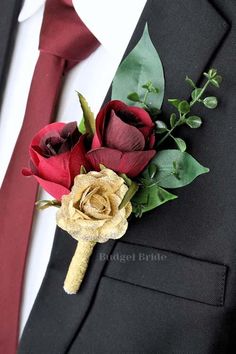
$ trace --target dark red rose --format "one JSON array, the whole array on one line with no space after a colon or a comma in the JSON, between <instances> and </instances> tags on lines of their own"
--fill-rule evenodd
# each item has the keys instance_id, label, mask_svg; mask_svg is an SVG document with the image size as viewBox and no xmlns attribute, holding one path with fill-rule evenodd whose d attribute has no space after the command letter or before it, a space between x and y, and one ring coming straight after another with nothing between
<instances>
[{"instance_id":1,"label":"dark red rose","mask_svg":"<svg viewBox=\"0 0 236 354\"><path fill-rule=\"evenodd\" d=\"M148 113L143 109L138 107L128 106L125 103L115 100L108 103L99 113L96 120L96 132L93 139L92 148L86 155L94 169L99 169L99 164L103 164L108 168L120 173L124 173L131 177L135 177L140 174L157 152L153 148L155 142L154 129L154 125Z\"/></svg>"},{"instance_id":2,"label":"dark red rose","mask_svg":"<svg viewBox=\"0 0 236 354\"><path fill-rule=\"evenodd\" d=\"M46 126L35 135L30 146L30 168L22 171L25 176L34 176L43 188L56 199L60 200L62 196L69 193L75 176L80 173L81 164L82 165L89 170L90 165L85 156L86 155L85 140L86 137L81 135L78 130L76 121L68 124L62 123L53 123Z\"/></svg>"}]
</instances>

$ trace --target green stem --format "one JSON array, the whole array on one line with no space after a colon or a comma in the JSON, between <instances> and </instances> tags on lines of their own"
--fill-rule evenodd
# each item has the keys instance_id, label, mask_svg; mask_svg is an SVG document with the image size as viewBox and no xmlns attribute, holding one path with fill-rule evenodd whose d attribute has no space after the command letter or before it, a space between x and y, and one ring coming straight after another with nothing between
<instances>
[{"instance_id":1,"label":"green stem","mask_svg":"<svg viewBox=\"0 0 236 354\"><path fill-rule=\"evenodd\" d=\"M163 137L157 144L157 146L161 145L171 134L176 127L184 123L184 120L186 115L185 113L182 117L181 113L180 116L178 120L174 125ZM201 97L207 88L210 83L210 80L208 80L205 84L200 92L194 100L189 103L190 107L192 107Z\"/></svg>"},{"instance_id":2,"label":"green stem","mask_svg":"<svg viewBox=\"0 0 236 354\"><path fill-rule=\"evenodd\" d=\"M195 99L191 102L190 103L190 107L191 107L198 101L205 91L210 83L210 80L208 80L203 87L201 91Z\"/></svg>"},{"instance_id":3,"label":"green stem","mask_svg":"<svg viewBox=\"0 0 236 354\"><path fill-rule=\"evenodd\" d=\"M182 116L181 114L180 117L176 123L174 125L166 134L158 143L157 146L158 146L164 142L172 133L175 128L180 125L184 123L185 114Z\"/></svg>"},{"instance_id":4,"label":"green stem","mask_svg":"<svg viewBox=\"0 0 236 354\"><path fill-rule=\"evenodd\" d=\"M144 96L144 98L142 103L145 105L146 105L146 102L149 91L147 90Z\"/></svg>"}]
</instances>

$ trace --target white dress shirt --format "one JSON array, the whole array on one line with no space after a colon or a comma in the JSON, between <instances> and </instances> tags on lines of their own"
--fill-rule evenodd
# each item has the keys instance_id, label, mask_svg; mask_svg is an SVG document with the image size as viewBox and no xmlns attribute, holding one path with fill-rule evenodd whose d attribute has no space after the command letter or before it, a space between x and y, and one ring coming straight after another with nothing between
<instances>
[{"instance_id":1,"label":"white dress shirt","mask_svg":"<svg viewBox=\"0 0 236 354\"><path fill-rule=\"evenodd\" d=\"M88 58L71 70L65 81L59 105L57 120L67 122L75 120L80 121L82 113L75 90L81 92L87 99L95 114L99 111L108 89L144 6L147 0L100 0L96 2L91 0L74 0L73 3L76 10L83 21L99 40L102 45ZM0 184L2 183L23 119L30 85L38 54L38 40L43 14L45 0L25 0L20 14L17 35L1 109L0 114L0 154L1 158L0 175ZM55 208L50 208L45 211L35 211L30 247L27 261L21 313L20 331L21 335L44 276L50 255L55 231ZM51 199L50 195L40 189L38 199Z\"/></svg>"}]
</instances>

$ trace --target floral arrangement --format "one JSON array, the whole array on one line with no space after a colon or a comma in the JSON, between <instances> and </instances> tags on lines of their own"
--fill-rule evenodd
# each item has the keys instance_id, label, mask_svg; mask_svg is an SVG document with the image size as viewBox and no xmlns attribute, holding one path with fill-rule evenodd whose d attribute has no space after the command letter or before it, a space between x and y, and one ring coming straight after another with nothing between
<instances>
[{"instance_id":1,"label":"floral arrangement","mask_svg":"<svg viewBox=\"0 0 236 354\"><path fill-rule=\"evenodd\" d=\"M142 37L137 45L121 64L115 76L112 87L112 100L104 106L95 118L85 98L79 92L78 94L84 117L78 127L77 122L48 124L34 136L29 149L30 157L30 167L22 169L25 176L34 176L38 182L55 199L38 201L36 205L40 210L52 206L58 207L56 219L57 225L77 240L78 244L64 283L66 293L73 294L79 290L87 268L90 256L96 243L120 238L125 234L128 227L128 219L132 214L138 217L163 204L178 197L168 190L182 187L192 182L196 177L209 171L186 151L187 147L183 139L175 136L175 129L185 124L194 130L202 125L202 118L193 114L192 109L195 104L201 104L210 109L217 108L217 97L206 96L205 91L211 85L219 88L222 78L214 68L205 73L205 84L199 88L189 77L185 78L191 89L191 100L175 99L168 99L174 110L167 123L159 119L163 114L160 110L164 95L164 74L160 59L153 45L146 24ZM162 149L163 141L167 142L173 140L176 148Z\"/></svg>"}]
</instances>

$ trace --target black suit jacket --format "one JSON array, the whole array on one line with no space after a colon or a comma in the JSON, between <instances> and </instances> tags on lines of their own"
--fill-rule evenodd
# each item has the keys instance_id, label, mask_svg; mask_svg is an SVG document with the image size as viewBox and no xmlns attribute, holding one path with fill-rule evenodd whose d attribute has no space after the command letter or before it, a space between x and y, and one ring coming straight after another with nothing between
<instances>
[{"instance_id":1,"label":"black suit jacket","mask_svg":"<svg viewBox=\"0 0 236 354\"><path fill-rule=\"evenodd\" d=\"M178 191L179 199L145 214L142 219L131 219L126 235L122 239L97 245L82 287L77 295L69 296L64 293L62 286L66 271L76 246L75 241L59 228L56 232L54 246L47 272L24 332L19 349L19 354L100 353L154 353L163 354L172 353L185 354L236 353L236 280L235 159L236 103L235 99L236 77L236 2L232 0L176 0L149 0L144 10L130 43L126 55L140 39L146 21L149 26L150 34L164 65L166 82L164 112L169 113L167 98L187 98L191 89L183 82L187 73L195 81L200 81L201 73L211 67L216 67L224 79L220 92L210 88L211 95L217 94L221 96L219 108L213 111L197 108L196 112L206 117L203 127L197 130L183 129L182 133L195 157L205 165L210 167L211 172L184 189Z\"/></svg>"},{"instance_id":2,"label":"black suit jacket","mask_svg":"<svg viewBox=\"0 0 236 354\"><path fill-rule=\"evenodd\" d=\"M17 27L17 20L21 6L23 0L1 0L0 7L0 105L1 101L6 79L10 61L12 50L14 43L15 35Z\"/></svg>"}]
</instances>

